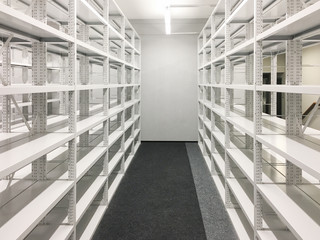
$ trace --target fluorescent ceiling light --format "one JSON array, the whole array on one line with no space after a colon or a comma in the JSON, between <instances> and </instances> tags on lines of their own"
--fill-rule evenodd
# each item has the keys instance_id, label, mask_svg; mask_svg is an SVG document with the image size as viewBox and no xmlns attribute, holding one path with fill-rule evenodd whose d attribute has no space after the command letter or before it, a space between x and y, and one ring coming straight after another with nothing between
<instances>
[{"instance_id":1,"label":"fluorescent ceiling light","mask_svg":"<svg viewBox=\"0 0 320 240\"><path fill-rule=\"evenodd\" d=\"M171 21L170 10L170 6L167 6L165 10L165 30L167 35L171 34Z\"/></svg>"},{"instance_id":2,"label":"fluorescent ceiling light","mask_svg":"<svg viewBox=\"0 0 320 240\"><path fill-rule=\"evenodd\" d=\"M170 5L170 0L164 0L164 6L165 12L164 10L165 26L165 31L167 35L171 34L171 20L170 7L171 3Z\"/></svg>"}]
</instances>

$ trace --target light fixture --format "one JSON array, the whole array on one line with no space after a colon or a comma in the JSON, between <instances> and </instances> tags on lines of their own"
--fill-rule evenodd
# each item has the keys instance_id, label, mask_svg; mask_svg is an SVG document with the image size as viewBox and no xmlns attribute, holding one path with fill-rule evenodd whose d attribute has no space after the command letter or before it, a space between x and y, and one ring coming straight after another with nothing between
<instances>
[{"instance_id":1,"label":"light fixture","mask_svg":"<svg viewBox=\"0 0 320 240\"><path fill-rule=\"evenodd\" d=\"M168 1L165 1L165 10L164 14L165 20L165 30L167 35L171 34L171 21L170 6L170 0L166 0Z\"/></svg>"}]
</instances>

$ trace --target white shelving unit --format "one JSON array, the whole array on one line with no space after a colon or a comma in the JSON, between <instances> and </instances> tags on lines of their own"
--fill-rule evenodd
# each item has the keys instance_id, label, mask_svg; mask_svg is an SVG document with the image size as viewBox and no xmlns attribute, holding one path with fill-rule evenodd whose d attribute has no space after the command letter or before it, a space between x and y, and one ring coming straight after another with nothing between
<instances>
[{"instance_id":1,"label":"white shelving unit","mask_svg":"<svg viewBox=\"0 0 320 240\"><path fill-rule=\"evenodd\" d=\"M6 239L91 239L141 142L140 133L141 124L140 115L141 85L140 60L141 39L118 6L113 0L60 0L48 1L42 0L10 1L2 0L0 4L0 54L1 83L0 88L1 131L0 136L0 237Z\"/></svg>"},{"instance_id":2,"label":"white shelving unit","mask_svg":"<svg viewBox=\"0 0 320 240\"><path fill-rule=\"evenodd\" d=\"M320 16L320 1L280 0L219 0L198 38L198 65L199 145L212 176L240 239L317 239L320 233L320 190L319 186L320 174L320 131L309 127L308 121L302 125L302 96L307 95L320 96L320 85L308 85L302 81L303 74L302 53L304 48L319 44L320 29L318 23ZM278 64L277 59L280 54L285 54L285 83L277 83ZM270 72L271 80L269 84L263 80L264 64L267 60L271 62ZM280 103L277 94L282 94L285 106L281 113L277 112L277 107ZM270 110L264 110L266 95L270 96Z\"/></svg>"}]
</instances>

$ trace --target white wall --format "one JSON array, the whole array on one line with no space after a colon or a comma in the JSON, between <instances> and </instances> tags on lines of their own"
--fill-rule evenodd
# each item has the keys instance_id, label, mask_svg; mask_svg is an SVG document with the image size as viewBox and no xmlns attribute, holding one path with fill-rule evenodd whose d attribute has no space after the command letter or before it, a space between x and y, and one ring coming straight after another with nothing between
<instances>
[{"instance_id":1,"label":"white wall","mask_svg":"<svg viewBox=\"0 0 320 240\"><path fill-rule=\"evenodd\" d=\"M320 61L319 57L320 53L320 43L309 47L303 48L302 55L302 85L320 85L320 80L319 78L320 74ZM314 102L316 102L319 96L315 95L303 94L302 97L302 113ZM280 54L282 55L278 55L278 72L285 72L285 54ZM320 111L318 111L316 115L313 119L309 126L316 129L320 130ZM270 72L270 58L264 58L264 72Z\"/></svg>"},{"instance_id":2,"label":"white wall","mask_svg":"<svg viewBox=\"0 0 320 240\"><path fill-rule=\"evenodd\" d=\"M165 28L163 22L156 22L142 23L134 23L134 26L141 35L142 39L142 131L142 140L147 141L197 141L197 34L170 35L156 34L155 29ZM185 30L194 30L195 26L200 29L203 25L202 22L194 25L186 26L179 24L179 28Z\"/></svg>"},{"instance_id":3,"label":"white wall","mask_svg":"<svg viewBox=\"0 0 320 240\"><path fill-rule=\"evenodd\" d=\"M320 72L320 61L319 57L320 53L320 44L314 46L303 49L302 60L303 67L302 70L302 80L303 84L308 85L319 85L320 83L320 78L319 80ZM302 95L302 109L303 113L313 102L316 102L319 96L315 95ZM316 115L313 117L313 121L311 121L309 126L316 129L320 130L320 111L318 110Z\"/></svg>"}]
</instances>

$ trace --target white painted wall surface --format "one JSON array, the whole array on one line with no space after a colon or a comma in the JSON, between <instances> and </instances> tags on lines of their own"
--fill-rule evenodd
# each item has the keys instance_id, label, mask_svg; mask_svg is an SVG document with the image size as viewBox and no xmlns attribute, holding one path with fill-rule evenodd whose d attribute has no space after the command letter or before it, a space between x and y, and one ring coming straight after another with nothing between
<instances>
[{"instance_id":1,"label":"white painted wall surface","mask_svg":"<svg viewBox=\"0 0 320 240\"><path fill-rule=\"evenodd\" d=\"M142 38L142 140L147 141L197 141L197 39L196 35L143 35Z\"/></svg>"}]
</instances>

